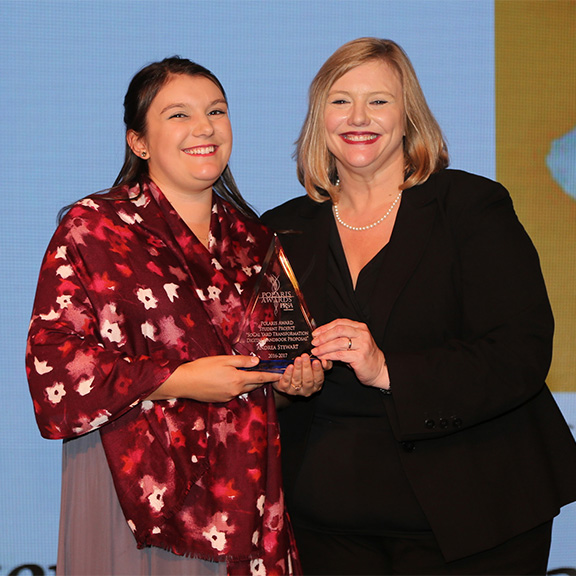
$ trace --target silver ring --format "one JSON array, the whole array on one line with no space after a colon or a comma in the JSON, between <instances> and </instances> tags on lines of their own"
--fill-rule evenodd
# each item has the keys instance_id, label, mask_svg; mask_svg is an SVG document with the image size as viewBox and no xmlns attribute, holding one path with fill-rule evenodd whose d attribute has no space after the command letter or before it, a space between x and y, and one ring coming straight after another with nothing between
<instances>
[{"instance_id":1,"label":"silver ring","mask_svg":"<svg viewBox=\"0 0 576 576\"><path fill-rule=\"evenodd\" d=\"M346 349L351 350L352 346L352 340L349 336L348 339L348 348Z\"/></svg>"}]
</instances>

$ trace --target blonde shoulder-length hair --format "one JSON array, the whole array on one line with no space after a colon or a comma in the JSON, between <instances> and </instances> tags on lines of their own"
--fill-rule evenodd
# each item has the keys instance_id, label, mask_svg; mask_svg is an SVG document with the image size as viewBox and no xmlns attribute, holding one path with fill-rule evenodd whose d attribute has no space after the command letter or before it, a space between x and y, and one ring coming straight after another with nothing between
<instances>
[{"instance_id":1,"label":"blonde shoulder-length hair","mask_svg":"<svg viewBox=\"0 0 576 576\"><path fill-rule=\"evenodd\" d=\"M330 89L336 80L355 67L374 60L379 60L393 67L399 75L402 84L405 112L405 136L404 140L405 180L401 188L405 189L424 182L432 174L448 166L449 158L446 143L440 127L429 108L411 62L402 48L391 40L366 37L354 40L343 45L330 56L317 73L310 87L308 112L296 144L295 158L297 163L298 179L312 199L319 202L327 201L337 190L337 174L334 156L328 150L325 136L324 111Z\"/></svg>"}]
</instances>

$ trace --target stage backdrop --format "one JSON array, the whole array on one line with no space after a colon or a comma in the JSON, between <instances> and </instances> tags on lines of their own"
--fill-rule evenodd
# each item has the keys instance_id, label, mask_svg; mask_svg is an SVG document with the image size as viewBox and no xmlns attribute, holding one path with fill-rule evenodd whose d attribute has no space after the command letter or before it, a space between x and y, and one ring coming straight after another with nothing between
<instances>
[{"instance_id":1,"label":"stage backdrop","mask_svg":"<svg viewBox=\"0 0 576 576\"><path fill-rule=\"evenodd\" d=\"M575 56L575 4L572 0L477 2L462 0L174 0L170 1L140 0L0 0L0 173L2 188L0 219L0 319L3 413L0 423L0 531L0 575L53 574L56 557L61 443L41 439L36 428L24 370L25 340L40 262L61 207L89 193L109 187L121 166L124 144L121 103L130 78L146 63L177 54L197 61L214 71L228 91L235 139L231 167L245 196L260 212L300 193L291 154L306 108L307 87L320 65L340 44L360 36L389 37L399 42L411 57L431 106L448 137L453 167L501 179L510 189L520 215L540 251L558 323L558 334L550 384L570 423L576 421L575 303L574 299L576 215ZM566 508L557 521L549 570L562 574L576 569L576 554L571 543L576 526L574 507Z\"/></svg>"}]
</instances>

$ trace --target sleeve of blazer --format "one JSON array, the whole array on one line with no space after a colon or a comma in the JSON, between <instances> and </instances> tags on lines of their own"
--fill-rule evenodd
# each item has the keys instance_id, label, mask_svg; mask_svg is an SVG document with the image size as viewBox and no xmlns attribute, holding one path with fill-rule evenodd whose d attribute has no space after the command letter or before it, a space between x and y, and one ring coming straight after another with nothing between
<instances>
[{"instance_id":1,"label":"sleeve of blazer","mask_svg":"<svg viewBox=\"0 0 576 576\"><path fill-rule=\"evenodd\" d=\"M391 314L383 347L389 368L393 392L389 406L395 411L400 440L417 439L451 434L501 416L521 407L543 390L552 354L553 318L536 250L516 216L510 196L501 185L485 179L457 173L445 190L438 194L438 233L432 235L418 268L433 270L435 247L451 244L453 252L452 264L455 288L453 294L436 293L433 298L425 296L429 313L422 309L420 324L426 335L435 334L429 343L413 328L413 337L419 344L402 348L394 344L394 330L401 330L402 317ZM409 282L417 285L402 310L409 310L408 303L418 307L413 295L433 291L436 284L429 274L428 279L417 270ZM441 317L430 310L433 300L446 310L453 309L452 324L442 325ZM426 321L439 325L425 328ZM435 241L441 237L445 240L443 244Z\"/></svg>"}]
</instances>

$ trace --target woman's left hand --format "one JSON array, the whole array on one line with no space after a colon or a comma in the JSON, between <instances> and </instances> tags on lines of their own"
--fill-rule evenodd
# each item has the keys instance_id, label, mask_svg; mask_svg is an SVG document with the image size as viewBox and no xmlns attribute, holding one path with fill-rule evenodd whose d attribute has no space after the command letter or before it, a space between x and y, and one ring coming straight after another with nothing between
<instances>
[{"instance_id":1,"label":"woman's left hand","mask_svg":"<svg viewBox=\"0 0 576 576\"><path fill-rule=\"evenodd\" d=\"M304 354L295 359L293 363L287 367L283 374L281 379L273 383L273 387L278 391L284 394L293 395L309 396L319 391L322 387L324 380L324 370L331 367L331 362L323 362L317 359L312 359L308 354Z\"/></svg>"},{"instance_id":2,"label":"woman's left hand","mask_svg":"<svg viewBox=\"0 0 576 576\"><path fill-rule=\"evenodd\" d=\"M366 324L346 319L337 319L314 330L312 343L314 347L311 353L322 360L342 361L351 367L362 384L369 386L386 389L390 389L390 381L385 359L383 352L377 346Z\"/></svg>"}]
</instances>

